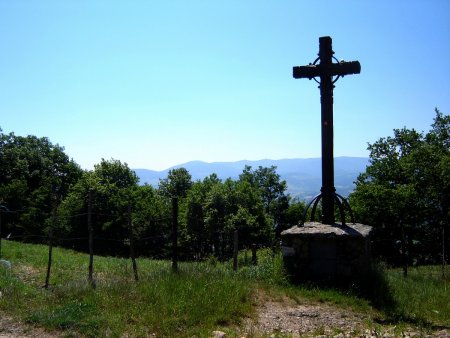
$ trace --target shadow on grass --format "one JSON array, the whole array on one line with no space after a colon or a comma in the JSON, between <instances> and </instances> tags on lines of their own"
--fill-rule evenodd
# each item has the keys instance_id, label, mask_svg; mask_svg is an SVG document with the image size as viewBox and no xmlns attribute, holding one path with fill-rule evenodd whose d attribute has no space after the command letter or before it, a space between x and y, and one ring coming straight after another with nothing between
<instances>
[{"instance_id":1,"label":"shadow on grass","mask_svg":"<svg viewBox=\"0 0 450 338\"><path fill-rule=\"evenodd\" d=\"M379 318L375 321L381 324L391 324L406 323L434 330L449 329L450 325L438 325L424 313L419 310L416 314L405 309L411 308L415 304L408 298L406 299L398 295L398 286L396 281L388 280L387 268L381 264L373 264L367 274L360 277L355 284L355 291L357 295L368 300L374 308L380 311L384 314L384 318ZM415 291L411 288L409 291L411 293ZM400 277L401 280L407 277Z\"/></svg>"},{"instance_id":2,"label":"shadow on grass","mask_svg":"<svg viewBox=\"0 0 450 338\"><path fill-rule=\"evenodd\" d=\"M359 275L351 286L356 295L364 298L368 300L374 308L383 312L386 314L391 314L396 312L397 305L384 271L384 268L378 264L372 264L366 273Z\"/></svg>"},{"instance_id":3,"label":"shadow on grass","mask_svg":"<svg viewBox=\"0 0 450 338\"><path fill-rule=\"evenodd\" d=\"M352 277L351 279L345 279L327 278L302 280L296 279L293 283L312 290L317 289L325 291L328 290L334 290L341 294L353 296L368 301L371 306L382 314L382 318L376 318L375 321L381 324L391 324L406 323L422 327L433 329L440 329L448 327L437 326L422 316L412 316L403 310L403 304L399 304L395 294L395 287L390 285L386 271L386 267L381 264L373 263L365 272Z\"/></svg>"}]
</instances>

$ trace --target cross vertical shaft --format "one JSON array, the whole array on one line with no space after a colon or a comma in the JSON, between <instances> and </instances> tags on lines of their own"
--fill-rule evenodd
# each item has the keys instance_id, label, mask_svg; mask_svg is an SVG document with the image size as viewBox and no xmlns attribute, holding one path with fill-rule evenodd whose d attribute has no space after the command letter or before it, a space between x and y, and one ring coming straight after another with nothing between
<instances>
[{"instance_id":1,"label":"cross vertical shaft","mask_svg":"<svg viewBox=\"0 0 450 338\"><path fill-rule=\"evenodd\" d=\"M322 200L322 224L335 225L334 207L334 203L338 196L335 191L334 181L333 128L333 96L334 82L340 77L350 74L359 74L361 67L358 61L333 63L333 59L332 40L330 37L321 37L319 40L319 56L314 63L307 66L293 67L293 74L294 78L320 78L320 82L321 106L321 126L322 148L322 185L320 197ZM338 76L334 81L333 76ZM341 209L340 201L338 204ZM321 62L316 65L317 61ZM344 223L345 219L341 221Z\"/></svg>"},{"instance_id":2,"label":"cross vertical shaft","mask_svg":"<svg viewBox=\"0 0 450 338\"><path fill-rule=\"evenodd\" d=\"M335 191L334 180L334 165L333 142L334 138L333 129L333 90L334 86L332 82L332 77L324 72L320 77L321 112L322 162L322 186L321 190L322 194L322 223L327 224L335 224L334 209L334 195ZM319 40L319 53L320 65L331 67L333 54L331 38L322 36Z\"/></svg>"}]
</instances>

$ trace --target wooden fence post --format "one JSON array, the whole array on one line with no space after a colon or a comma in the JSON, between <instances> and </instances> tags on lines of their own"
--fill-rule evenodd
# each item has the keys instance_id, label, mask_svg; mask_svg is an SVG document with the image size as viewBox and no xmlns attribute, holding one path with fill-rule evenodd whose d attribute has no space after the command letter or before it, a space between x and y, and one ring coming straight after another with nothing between
<instances>
[{"instance_id":1,"label":"wooden fence post","mask_svg":"<svg viewBox=\"0 0 450 338\"><path fill-rule=\"evenodd\" d=\"M5 206L1 205L0 206L0 260L2 257L2 214L3 212L7 213L10 211Z\"/></svg>"},{"instance_id":2,"label":"wooden fence post","mask_svg":"<svg viewBox=\"0 0 450 338\"><path fill-rule=\"evenodd\" d=\"M408 273L408 261L407 246L404 226L402 221L401 223L401 245L402 255L403 275L405 277L407 277Z\"/></svg>"},{"instance_id":3,"label":"wooden fence post","mask_svg":"<svg viewBox=\"0 0 450 338\"><path fill-rule=\"evenodd\" d=\"M49 285L50 275L52 262L52 258L53 240L53 230L54 229L50 228L49 233L49 241L48 260L47 270L45 284L44 286L47 290Z\"/></svg>"},{"instance_id":4,"label":"wooden fence post","mask_svg":"<svg viewBox=\"0 0 450 338\"><path fill-rule=\"evenodd\" d=\"M2 256L2 211L0 206L0 260Z\"/></svg>"},{"instance_id":5,"label":"wooden fence post","mask_svg":"<svg viewBox=\"0 0 450 338\"><path fill-rule=\"evenodd\" d=\"M173 272L177 272L178 270L178 198L174 197L172 199L172 252L173 250L172 259L172 268Z\"/></svg>"},{"instance_id":6,"label":"wooden fence post","mask_svg":"<svg viewBox=\"0 0 450 338\"><path fill-rule=\"evenodd\" d=\"M138 281L138 275L137 266L135 258L134 243L134 236L132 222L131 202L129 200L128 205L128 225L129 229L130 245L130 257L132 261L132 263L134 274L135 281Z\"/></svg>"},{"instance_id":7,"label":"wooden fence post","mask_svg":"<svg viewBox=\"0 0 450 338\"><path fill-rule=\"evenodd\" d=\"M49 231L49 241L48 260L47 271L46 275L45 286L44 284L45 289L48 289L49 285L51 269L52 261L53 239L53 230L56 226L56 217L57 199L55 195L55 200L53 201L52 220L51 225Z\"/></svg>"},{"instance_id":8,"label":"wooden fence post","mask_svg":"<svg viewBox=\"0 0 450 338\"><path fill-rule=\"evenodd\" d=\"M442 227L442 279L445 279L445 267L446 263L445 256L445 226L443 222Z\"/></svg>"},{"instance_id":9,"label":"wooden fence post","mask_svg":"<svg viewBox=\"0 0 450 338\"><path fill-rule=\"evenodd\" d=\"M253 265L257 265L257 248L256 244L252 244L251 246L252 254L252 263Z\"/></svg>"},{"instance_id":10,"label":"wooden fence post","mask_svg":"<svg viewBox=\"0 0 450 338\"><path fill-rule=\"evenodd\" d=\"M89 240L89 269L88 280L90 285L94 288L95 288L95 283L93 279L93 236L92 215L92 193L90 189L88 192L88 211L87 220L88 224Z\"/></svg>"},{"instance_id":11,"label":"wooden fence post","mask_svg":"<svg viewBox=\"0 0 450 338\"><path fill-rule=\"evenodd\" d=\"M235 230L234 232L234 236L233 259L233 270L236 271L238 270L238 230Z\"/></svg>"}]
</instances>

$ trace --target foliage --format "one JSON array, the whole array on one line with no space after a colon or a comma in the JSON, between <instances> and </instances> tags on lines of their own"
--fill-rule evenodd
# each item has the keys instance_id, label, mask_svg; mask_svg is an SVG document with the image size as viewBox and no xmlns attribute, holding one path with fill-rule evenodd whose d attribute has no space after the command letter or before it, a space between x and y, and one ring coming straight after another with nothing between
<instances>
[{"instance_id":1,"label":"foliage","mask_svg":"<svg viewBox=\"0 0 450 338\"><path fill-rule=\"evenodd\" d=\"M13 133L3 134L0 128L0 187L0 204L4 205L11 211L17 211L6 215L6 226L2 231L16 234L42 234L46 225L48 225L52 211L62 198L66 196L72 185L76 183L82 173L78 165L65 154L62 147L53 144L46 138L40 138L30 135L25 137L17 136Z\"/></svg>"},{"instance_id":2,"label":"foliage","mask_svg":"<svg viewBox=\"0 0 450 338\"><path fill-rule=\"evenodd\" d=\"M404 128L394 130L394 136L382 138L369 146L370 154L370 164L365 172L358 177L355 190L349 198L359 221L375 227L374 249L376 253L395 263L390 257L399 257L399 244L402 243L404 254L408 253L411 261L418 263L437 262L440 258L442 245L435 245L443 241L441 234L443 229L447 234L446 240L448 248L448 240L450 212L450 147L450 117L436 110L436 115L430 131L425 134Z\"/></svg>"},{"instance_id":3,"label":"foliage","mask_svg":"<svg viewBox=\"0 0 450 338\"><path fill-rule=\"evenodd\" d=\"M258 244L267 246L273 244L274 234L273 220L266 211L260 189L252 184L246 178L235 181L228 179L223 182L214 174L201 181L195 182L188 193L184 202L184 216L182 220L186 229L186 235L190 240L189 245L197 258L204 258L211 254L222 259L228 258L232 254L233 240L233 232L238 229L239 235L239 244L240 248L247 247L253 244Z\"/></svg>"},{"instance_id":4,"label":"foliage","mask_svg":"<svg viewBox=\"0 0 450 338\"><path fill-rule=\"evenodd\" d=\"M192 178L188 171L184 168L175 169L169 170L167 178L161 179L159 185L159 190L162 195L170 198L175 197L184 198L187 194L192 185Z\"/></svg>"},{"instance_id":5,"label":"foliage","mask_svg":"<svg viewBox=\"0 0 450 338\"><path fill-rule=\"evenodd\" d=\"M251 166L247 165L239 177L240 181L244 181L249 183L260 191L263 204L266 212L272 219L275 225L278 236L284 228L285 230L288 226L287 217L286 213L289 207L289 197L286 193L287 185L286 181L282 180L279 174L276 173L276 166L271 166L270 168L259 166L257 170L252 170Z\"/></svg>"},{"instance_id":6,"label":"foliage","mask_svg":"<svg viewBox=\"0 0 450 338\"><path fill-rule=\"evenodd\" d=\"M130 239L135 239L137 253L163 258L169 256L172 212L171 198L179 198L179 236L180 256L184 259L203 259L212 254L223 261L232 254L233 231L238 230L240 247L248 247L254 244L271 246L281 230L295 223L301 202L295 201L290 206L290 196L285 194L286 182L281 180L274 167L253 169L249 166L245 167L238 180L229 179L222 181L214 173L202 181L193 182L190 173L184 168L171 169L166 178L161 179L157 189L147 185L140 186L136 175L127 164L115 159L107 160L103 159L89 171L83 171L65 155L61 147L52 145L48 139L32 136L22 137L11 134L7 135L1 134L0 163L4 169L0 176L0 203L10 210L20 210L13 216L3 213L4 225L3 230L19 235L25 234L46 235L50 229L55 238L65 239L58 244L84 251L88 251L87 242L81 239L88 237L88 221L94 227L95 253L128 255Z\"/></svg>"},{"instance_id":7,"label":"foliage","mask_svg":"<svg viewBox=\"0 0 450 338\"><path fill-rule=\"evenodd\" d=\"M171 230L171 224L172 216L169 208L167 199L160 195L156 189L149 185L144 185L132 188L131 209L132 214L131 218L134 238L136 238L137 254L142 255L156 257L168 257L170 248L167 240Z\"/></svg>"},{"instance_id":8,"label":"foliage","mask_svg":"<svg viewBox=\"0 0 450 338\"><path fill-rule=\"evenodd\" d=\"M102 159L101 163L94 166L94 171L86 171L74 186L70 189L68 194L59 207L58 212L60 229L64 229L67 236L72 237L87 237L87 215L90 202L92 225L97 237L119 240L116 245L109 243L97 243L96 249L102 252L107 247L110 254L116 250L115 254L124 254L124 249L120 242L129 237L128 220L128 203L132 201L133 192L138 189L138 179L135 173L128 168L127 164L113 159L109 161ZM73 247L85 249L87 248L74 243Z\"/></svg>"}]
</instances>

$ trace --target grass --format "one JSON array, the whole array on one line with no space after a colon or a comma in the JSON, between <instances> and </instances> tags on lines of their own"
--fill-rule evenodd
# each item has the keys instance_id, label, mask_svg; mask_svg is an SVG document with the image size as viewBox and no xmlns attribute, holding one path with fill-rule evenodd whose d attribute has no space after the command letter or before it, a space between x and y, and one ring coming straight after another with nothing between
<instances>
[{"instance_id":1,"label":"grass","mask_svg":"<svg viewBox=\"0 0 450 338\"><path fill-rule=\"evenodd\" d=\"M450 295L449 282L440 278L438 267L423 267L411 269L408 278L404 278L400 270L384 269L376 272L378 278L372 278L368 293L356 286L343 290L306 285L300 286L291 285L284 275L281 257L268 250L259 250L257 266L252 265L242 252L239 258L240 269L236 274L232 269L232 262L219 263L214 260L203 263L179 263L179 273L172 273L170 262L144 259L138 259L140 281L135 282L130 261L125 259L95 256L94 261L94 276L97 288L92 290L87 281L88 255L54 247L52 272L49 290L43 289L47 264L47 246L3 241L3 258L9 260L13 267L11 271L0 268L0 310L12 316L51 330L63 331L66 336L147 336L208 337L213 330L221 329L233 337L238 334L236 330L244 318L255 316L254 302L255 290L262 290L272 298L289 297L299 302L323 302L369 314L391 323L408 325L412 324L427 328L443 326L450 327Z\"/></svg>"},{"instance_id":2,"label":"grass","mask_svg":"<svg viewBox=\"0 0 450 338\"><path fill-rule=\"evenodd\" d=\"M207 335L215 329L239 324L240 319L252 313L251 298L251 285L245 280L205 264L197 263L181 263L179 273L172 274L170 262L161 261L139 260L140 282L134 282L130 262L124 259L101 257L95 257L94 262L95 277L97 286L94 291L87 283L88 260L86 255L58 248L54 249L50 290L46 290L41 287L45 280L47 250L45 246L8 242L4 242L4 257L13 263L12 274L4 269L0 270L0 289L2 293L0 300L0 309L25 321L51 329L82 334L86 336L120 336L125 332L135 336L146 336L154 333L160 336L180 336Z\"/></svg>"},{"instance_id":3,"label":"grass","mask_svg":"<svg viewBox=\"0 0 450 338\"><path fill-rule=\"evenodd\" d=\"M403 273L401 269L391 269L386 274L387 283L394 303L393 307L386 310L391 320L406 321L426 326L437 326L450 327L450 284L448 279L442 278L441 266L422 266L409 269L407 278L403 277Z\"/></svg>"}]
</instances>

